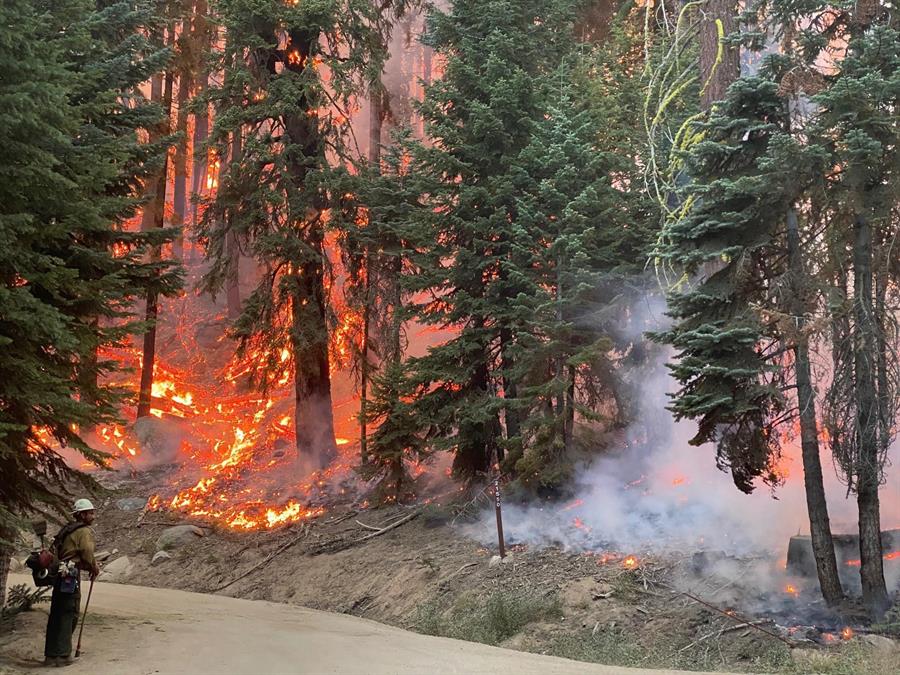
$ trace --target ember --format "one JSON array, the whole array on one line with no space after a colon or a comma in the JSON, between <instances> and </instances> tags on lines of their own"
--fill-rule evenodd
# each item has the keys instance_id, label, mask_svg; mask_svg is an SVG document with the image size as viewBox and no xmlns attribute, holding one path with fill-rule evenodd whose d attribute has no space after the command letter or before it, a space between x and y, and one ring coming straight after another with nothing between
<instances>
[{"instance_id":1,"label":"ember","mask_svg":"<svg viewBox=\"0 0 900 675\"><path fill-rule=\"evenodd\" d=\"M638 561L636 557L632 556L627 556L622 562L622 566L626 569L634 569L638 567Z\"/></svg>"},{"instance_id":2,"label":"ember","mask_svg":"<svg viewBox=\"0 0 900 675\"><path fill-rule=\"evenodd\" d=\"M887 561L896 560L900 560L900 550L888 552L883 555L883 559ZM848 560L843 563L847 566L857 567L861 566L861 559L852 559Z\"/></svg>"}]
</instances>

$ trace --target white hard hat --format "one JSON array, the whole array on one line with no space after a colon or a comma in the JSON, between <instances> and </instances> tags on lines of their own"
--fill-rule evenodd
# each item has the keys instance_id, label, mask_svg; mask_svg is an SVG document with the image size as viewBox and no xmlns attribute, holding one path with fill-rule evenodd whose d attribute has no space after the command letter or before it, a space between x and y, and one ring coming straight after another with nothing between
<instances>
[{"instance_id":1,"label":"white hard hat","mask_svg":"<svg viewBox=\"0 0 900 675\"><path fill-rule=\"evenodd\" d=\"M96 510L90 500L83 498L75 501L74 506L73 513L77 513L85 511L91 511Z\"/></svg>"}]
</instances>

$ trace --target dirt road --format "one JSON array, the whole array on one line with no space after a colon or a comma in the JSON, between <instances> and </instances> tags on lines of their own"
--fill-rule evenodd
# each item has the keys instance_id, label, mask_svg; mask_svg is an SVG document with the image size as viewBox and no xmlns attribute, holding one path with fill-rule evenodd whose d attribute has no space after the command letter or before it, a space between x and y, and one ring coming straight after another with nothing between
<instances>
[{"instance_id":1,"label":"dirt road","mask_svg":"<svg viewBox=\"0 0 900 675\"><path fill-rule=\"evenodd\" d=\"M203 673L259 675L263 674L432 675L503 675L665 675L664 671L635 670L581 663L443 638L420 635L364 619L273 603L108 583L96 583L84 633L82 656L77 663L58 672L104 675ZM43 609L24 614L13 639L0 652L0 672L44 672L37 664L42 656L46 605ZM29 578L13 574L9 585L30 582Z\"/></svg>"}]
</instances>

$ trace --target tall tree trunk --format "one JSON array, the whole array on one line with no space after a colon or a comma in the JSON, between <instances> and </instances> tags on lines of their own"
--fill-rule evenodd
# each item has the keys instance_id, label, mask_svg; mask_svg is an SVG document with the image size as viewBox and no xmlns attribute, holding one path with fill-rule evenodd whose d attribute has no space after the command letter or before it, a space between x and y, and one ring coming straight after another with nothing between
<instances>
[{"instance_id":1,"label":"tall tree trunk","mask_svg":"<svg viewBox=\"0 0 900 675\"><path fill-rule=\"evenodd\" d=\"M890 605L884 577L880 520L879 486L881 469L878 432L880 419L877 397L877 376L873 361L876 357L876 326L873 302L872 238L871 226L865 214L857 214L855 221L853 254L854 274L854 309L855 321L853 346L854 350L855 386L857 417L857 497L860 543L860 573L864 604L873 616L880 617Z\"/></svg>"},{"instance_id":2,"label":"tall tree trunk","mask_svg":"<svg viewBox=\"0 0 900 675\"><path fill-rule=\"evenodd\" d=\"M192 173L191 225L196 227L198 219L198 205L196 200L206 189L208 158L207 153L203 147L208 136L209 124L208 106L203 106L203 110L194 114L194 130L192 142L193 168ZM211 40L209 23L206 16L208 9L207 0L196 0L191 36L194 52L205 55L210 47ZM196 95L202 95L208 86L209 75L205 63L200 63L199 68L199 73L196 78Z\"/></svg>"},{"instance_id":3,"label":"tall tree trunk","mask_svg":"<svg viewBox=\"0 0 900 675\"><path fill-rule=\"evenodd\" d=\"M4 607L6 600L6 595L11 558L13 553L13 548L3 543L5 541L12 541L16 535L16 531L11 528L0 527L0 608Z\"/></svg>"},{"instance_id":4,"label":"tall tree trunk","mask_svg":"<svg viewBox=\"0 0 900 675\"><path fill-rule=\"evenodd\" d=\"M507 405L504 409L506 428L506 441L521 437L521 423L518 410L514 406L518 397L517 384L510 374L514 366L510 353L513 347L513 335L511 329L507 326L500 328L501 359L503 372L502 378L504 393L504 399L512 402L512 405ZM521 456L516 449L512 449L512 454Z\"/></svg>"},{"instance_id":5,"label":"tall tree trunk","mask_svg":"<svg viewBox=\"0 0 900 675\"><path fill-rule=\"evenodd\" d=\"M93 346L88 352L78 370L78 380L80 391L80 398L82 402L88 403L92 406L97 404L98 366L98 346ZM99 318L95 315L86 317L84 320L88 325L95 336L99 333ZM95 425L81 427L81 433L88 433L94 431Z\"/></svg>"},{"instance_id":6,"label":"tall tree trunk","mask_svg":"<svg viewBox=\"0 0 900 675\"><path fill-rule=\"evenodd\" d=\"M137 414L138 418L149 416L152 406L152 387L154 374L156 341L156 324L158 316L158 290L152 280L146 296L145 319L147 327L143 337L142 361ZM155 179L150 197L142 215L142 230L146 231L155 228L161 229L164 225L167 180L169 161L168 149L165 154L163 164ZM169 131L173 91L173 71L166 71L163 85L163 77L154 76L151 86L151 100L162 102L164 119L149 134L151 143L160 141ZM161 255L160 247L155 247L150 256L155 260L159 260Z\"/></svg>"},{"instance_id":7,"label":"tall tree trunk","mask_svg":"<svg viewBox=\"0 0 900 675\"><path fill-rule=\"evenodd\" d=\"M571 453L574 448L575 401L577 368L570 364L567 368L566 412L564 420L563 432L564 448L567 453Z\"/></svg>"},{"instance_id":8,"label":"tall tree trunk","mask_svg":"<svg viewBox=\"0 0 900 675\"><path fill-rule=\"evenodd\" d=\"M708 111L714 102L724 99L727 88L740 76L740 53L738 47L721 44L720 36L727 36L737 31L737 5L735 0L710 0L702 9L704 15L700 20L700 50L699 61L701 81L701 108Z\"/></svg>"},{"instance_id":9,"label":"tall tree trunk","mask_svg":"<svg viewBox=\"0 0 900 675\"><path fill-rule=\"evenodd\" d=\"M313 214L307 214L297 233L307 249L305 259L291 277L292 340L294 363L296 445L301 458L310 458L312 468L325 467L336 455L329 362L329 336L326 315L326 294L324 284L326 253L324 245L324 226L320 208ZM302 191L314 189L304 185L309 172L307 158L321 158L324 152L319 134L317 117L305 113L316 108L316 103L303 94L304 113L285 115L284 126L288 142L299 147L298 157L289 162L289 170L295 186ZM297 29L290 32L290 44L297 50L299 59L284 62L284 67L300 72L310 66L312 46L319 40L319 31ZM310 203L318 203L319 197L309 195Z\"/></svg>"},{"instance_id":10,"label":"tall tree trunk","mask_svg":"<svg viewBox=\"0 0 900 675\"><path fill-rule=\"evenodd\" d=\"M370 373L370 360L369 353L372 304L373 270L374 257L370 244L366 246L364 270L363 329L361 352L360 375L360 452L362 465L368 464L368 433L367 422L368 392ZM380 173L381 155L381 142L384 119L384 93L380 82L370 95L370 105L368 157L369 166L372 171Z\"/></svg>"},{"instance_id":11,"label":"tall tree trunk","mask_svg":"<svg viewBox=\"0 0 900 675\"><path fill-rule=\"evenodd\" d=\"M795 317L797 336L794 352L801 438L802 458L807 509L810 525L811 540L820 588L828 606L835 607L845 598L839 577L825 493L819 447L815 403L815 391L812 380L805 315L807 310L804 266L796 211L792 207L787 214L787 233L790 277L793 306L791 312Z\"/></svg>"},{"instance_id":12,"label":"tall tree trunk","mask_svg":"<svg viewBox=\"0 0 900 675\"><path fill-rule=\"evenodd\" d=\"M453 463L453 474L462 479L473 479L479 474L486 473L492 469L491 465L495 458L502 461L503 457L497 442L500 437L499 420L493 414L489 420L461 419L457 431L457 446ZM490 372L488 362L487 348L483 343L472 350L472 373L467 384L468 391L486 399L491 395ZM470 326L481 341L486 323L483 317L476 315L471 319Z\"/></svg>"},{"instance_id":13,"label":"tall tree trunk","mask_svg":"<svg viewBox=\"0 0 900 675\"><path fill-rule=\"evenodd\" d=\"M225 239L225 246L228 258L225 288L227 315L230 320L234 321L240 316L242 308L240 293L240 249L237 236L232 223L228 223ZM242 129L237 129L232 136L229 161L232 165L240 163L242 158ZM233 220L234 216L228 215Z\"/></svg>"},{"instance_id":14,"label":"tall tree trunk","mask_svg":"<svg viewBox=\"0 0 900 675\"><path fill-rule=\"evenodd\" d=\"M182 228L173 243L173 254L176 260L183 259L184 235L184 228L186 223L187 205L187 184L188 140L187 136L188 116L187 110L191 86L191 79L188 73L184 71L179 74L177 102L177 117L176 130L179 135L179 139L175 148L174 169L173 200L173 209L172 226Z\"/></svg>"}]
</instances>

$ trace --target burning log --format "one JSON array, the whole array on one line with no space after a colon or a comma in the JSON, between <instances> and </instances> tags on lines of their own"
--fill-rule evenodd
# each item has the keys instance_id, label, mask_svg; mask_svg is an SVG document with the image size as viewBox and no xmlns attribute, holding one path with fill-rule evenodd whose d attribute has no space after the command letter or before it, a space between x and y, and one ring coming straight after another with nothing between
<instances>
[{"instance_id":1,"label":"burning log","mask_svg":"<svg viewBox=\"0 0 900 675\"><path fill-rule=\"evenodd\" d=\"M810 536L798 536L791 537L789 542L786 569L789 574L797 576L810 577L816 577L816 569ZM832 535L839 569L844 570L859 565L859 536L850 534ZM882 531L881 535L885 559L890 560L900 557L900 529Z\"/></svg>"}]
</instances>

